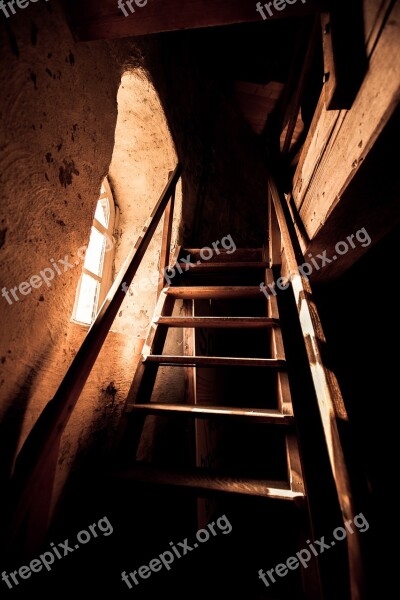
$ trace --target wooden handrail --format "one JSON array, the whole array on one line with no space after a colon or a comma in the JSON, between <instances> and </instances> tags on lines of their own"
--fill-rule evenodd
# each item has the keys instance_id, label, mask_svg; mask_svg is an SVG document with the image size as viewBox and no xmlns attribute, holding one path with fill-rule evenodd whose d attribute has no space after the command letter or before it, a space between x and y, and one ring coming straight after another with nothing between
<instances>
[{"instance_id":1,"label":"wooden handrail","mask_svg":"<svg viewBox=\"0 0 400 600\"><path fill-rule=\"evenodd\" d=\"M11 483L11 492L13 504L13 512L9 538L14 538L31 504L35 501L33 492L39 487L40 478L45 478L44 468L50 457L54 457L54 452L58 453L60 439L87 380L126 295L126 291L133 279L171 197L174 196L176 185L183 169L179 163L171 174L158 202L154 208L139 237L124 263L84 340L62 381L54 397L45 407L31 431L18 455Z\"/></svg>"},{"instance_id":2,"label":"wooden handrail","mask_svg":"<svg viewBox=\"0 0 400 600\"><path fill-rule=\"evenodd\" d=\"M312 299L312 292L309 280L300 273L298 265L304 263L304 258L294 231L291 232L288 225L291 221L287 205L282 201L275 181L270 176L269 185L273 206L280 230L282 247L285 257L298 313L316 396L329 458L343 521L354 520L356 513L349 475L338 427L337 418L347 420L347 415L338 383L334 374L326 368L323 361L321 344L326 341L316 306ZM358 531L354 531L353 535L347 536L348 548L349 570L352 600L363 600L364 579L362 565L361 545Z\"/></svg>"},{"instance_id":3,"label":"wooden handrail","mask_svg":"<svg viewBox=\"0 0 400 600\"><path fill-rule=\"evenodd\" d=\"M172 230L175 198L175 190L174 190L168 203L165 210L163 231L161 248L159 273L158 290L158 298L165 284L165 271L169 265L170 255L170 250Z\"/></svg>"}]
</instances>

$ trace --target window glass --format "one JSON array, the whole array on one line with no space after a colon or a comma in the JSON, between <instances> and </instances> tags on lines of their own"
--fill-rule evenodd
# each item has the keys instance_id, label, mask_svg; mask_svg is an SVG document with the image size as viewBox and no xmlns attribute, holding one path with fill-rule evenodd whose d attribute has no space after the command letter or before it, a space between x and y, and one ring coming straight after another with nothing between
<instances>
[{"instance_id":1,"label":"window glass","mask_svg":"<svg viewBox=\"0 0 400 600\"><path fill-rule=\"evenodd\" d=\"M85 257L84 268L98 276L102 275L103 262L104 262L105 245L106 239L104 235L100 232L93 226L92 227L89 244L86 253Z\"/></svg>"},{"instance_id":2,"label":"window glass","mask_svg":"<svg viewBox=\"0 0 400 600\"><path fill-rule=\"evenodd\" d=\"M82 275L80 288L79 299L76 310L75 317L76 320L82 323L91 324L95 315L95 306L97 309L97 302L100 285L96 280L89 275L83 273Z\"/></svg>"},{"instance_id":3,"label":"window glass","mask_svg":"<svg viewBox=\"0 0 400 600\"><path fill-rule=\"evenodd\" d=\"M97 312L107 295L112 283L113 243L109 244L106 240L113 240L113 231L115 220L115 208L112 193L105 178L101 187L100 196L96 205L95 215L90 234L90 238L86 251L83 268L76 295L72 319L80 323L91 324L96 316Z\"/></svg>"}]
</instances>

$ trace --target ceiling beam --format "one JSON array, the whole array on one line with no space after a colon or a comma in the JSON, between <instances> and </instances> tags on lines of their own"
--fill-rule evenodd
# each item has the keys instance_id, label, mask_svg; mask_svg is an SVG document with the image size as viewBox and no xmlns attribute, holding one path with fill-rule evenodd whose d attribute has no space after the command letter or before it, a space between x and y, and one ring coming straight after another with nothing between
<instances>
[{"instance_id":1,"label":"ceiling beam","mask_svg":"<svg viewBox=\"0 0 400 600\"><path fill-rule=\"evenodd\" d=\"M121 3L127 16L125 16L117 0L80 0L80 3L65 3L67 13L71 19L71 26L78 39L84 41L139 36L169 31L208 27L251 22L261 22L274 19L308 15L321 12L326 4L323 0L293 0L275 0L266 3L262 2L261 6L269 5L269 9L263 8L264 19L261 12L257 12L255 0L176 0L132 0L130 3L134 12L132 13L126 0Z\"/></svg>"}]
</instances>

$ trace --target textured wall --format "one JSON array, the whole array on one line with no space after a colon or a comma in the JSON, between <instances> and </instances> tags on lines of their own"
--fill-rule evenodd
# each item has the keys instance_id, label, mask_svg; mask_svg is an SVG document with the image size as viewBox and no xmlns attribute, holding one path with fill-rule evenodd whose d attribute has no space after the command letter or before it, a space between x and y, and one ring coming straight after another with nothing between
<instances>
[{"instance_id":1,"label":"textured wall","mask_svg":"<svg viewBox=\"0 0 400 600\"><path fill-rule=\"evenodd\" d=\"M117 111L117 92L120 81L118 53L105 43L75 44L57 0L32 4L8 19L2 19L0 30L2 65L0 76L0 111L1 125L0 186L1 200L0 235L1 287L13 288L51 266L50 259L57 261L67 256L70 263L77 261L76 250L86 243L99 188L111 160ZM61 266L62 274L24 296L17 290L19 301L0 298L1 322L0 356L1 360L0 393L1 442L5 449L2 453L2 474L7 475L14 453L42 408L54 394L84 334L80 328L69 323L80 269ZM112 353L116 336L109 338L108 369L93 375L90 392L83 395L71 428L66 432L62 462L69 465L74 451L79 445L84 414L96 417L104 409L104 390L113 380L117 388L124 376L115 366ZM134 352L126 356L132 362Z\"/></svg>"},{"instance_id":2,"label":"textured wall","mask_svg":"<svg viewBox=\"0 0 400 600\"><path fill-rule=\"evenodd\" d=\"M111 183L121 210L117 238L116 266L117 270L164 186L168 170L174 167L177 156L156 94L143 74L125 79L125 95L120 93L120 118L117 129L117 144L112 158L117 117L117 98L122 71L138 64L138 52L131 42L75 44L58 1L46 3L34 3L2 22L0 43L4 66L0 75L1 150L0 163L1 216L0 231L1 286L9 290L52 266L50 259L78 262L77 249L86 244L100 184L111 163ZM265 238L265 173L255 139L241 117L229 93L218 86L219 72L209 69L208 56L198 52L204 40L199 38L193 51L185 35L169 37L167 43L140 41L140 50L147 53L147 63L168 118L179 156L185 167L185 238L201 246L231 233L237 244L261 244ZM78 265L24 295L17 289L18 301L0 296L2 326L0 345L0 417L2 421L2 473L7 476L16 452L46 403L51 399L86 332L70 320L80 269ZM77 451L85 454L107 445L133 374L138 344L151 317L155 299L153 290L140 289L140 294L128 296L64 436L58 480L60 485L67 475ZM182 378L171 380L162 376L157 388L160 395L176 390L176 397L182 394ZM158 239L147 262L138 275L137 285L158 267Z\"/></svg>"},{"instance_id":3,"label":"textured wall","mask_svg":"<svg viewBox=\"0 0 400 600\"><path fill-rule=\"evenodd\" d=\"M169 171L174 170L177 160L175 149L157 93L144 72L138 69L123 76L118 95L118 118L115 136L115 145L109 172L109 178L119 210L119 220L116 232L117 241L115 267L118 272L130 250L135 243L167 182ZM145 335L155 307L157 287L154 283L158 281L159 260L163 223L162 219L113 327L113 331L141 337ZM174 227L172 240L176 242L181 214L182 199L179 184L174 213Z\"/></svg>"}]
</instances>

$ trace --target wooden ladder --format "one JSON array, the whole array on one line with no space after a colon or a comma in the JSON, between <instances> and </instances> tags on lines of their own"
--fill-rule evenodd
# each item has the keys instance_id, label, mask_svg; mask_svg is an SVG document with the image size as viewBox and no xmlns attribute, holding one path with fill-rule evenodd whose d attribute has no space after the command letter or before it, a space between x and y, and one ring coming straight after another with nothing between
<instances>
[{"instance_id":1,"label":"wooden ladder","mask_svg":"<svg viewBox=\"0 0 400 600\"><path fill-rule=\"evenodd\" d=\"M128 397L125 416L125 432L122 445L126 468L113 473L114 477L133 480L137 482L191 489L201 494L214 493L229 493L290 501L303 505L305 497L304 483L280 323L277 299L273 294L267 299L261 289L260 282L272 286L274 278L262 248L246 249L232 252L220 251L208 261L202 260L200 249L189 249L179 252L174 266L185 273L175 285L168 285L161 290L149 331ZM169 469L135 461L145 420L148 415L181 416L202 420L233 420L249 423L261 423L267 426L284 428L287 470L287 479L279 481L241 476L199 466L189 470ZM199 403L196 398L196 374L199 369L222 367L265 369L271 370L276 378L276 403L274 409L257 406L220 406L213 403ZM196 354L195 333L205 329L249 329L261 331L269 342L270 358L222 356L207 356ZM186 403L162 403L152 398L158 369L162 367L184 367L186 371ZM230 301L256 299L266 311L262 316L198 316L195 307L201 301ZM181 355L163 354L169 328L183 328L185 353ZM223 281L233 274L236 278L242 274L248 277L253 272L258 285L226 285ZM220 285L197 285L196 275L204 278L205 274L217 280ZM174 307L179 300L183 300L183 312L177 316ZM191 256L189 263L179 257Z\"/></svg>"}]
</instances>

